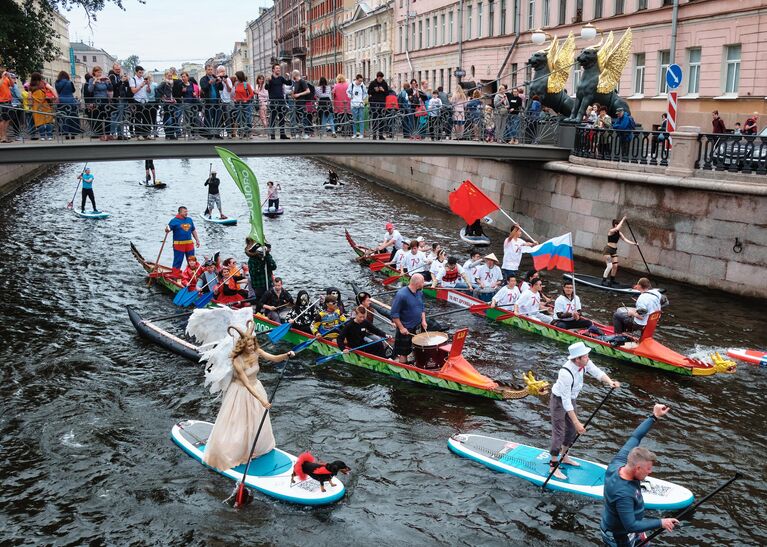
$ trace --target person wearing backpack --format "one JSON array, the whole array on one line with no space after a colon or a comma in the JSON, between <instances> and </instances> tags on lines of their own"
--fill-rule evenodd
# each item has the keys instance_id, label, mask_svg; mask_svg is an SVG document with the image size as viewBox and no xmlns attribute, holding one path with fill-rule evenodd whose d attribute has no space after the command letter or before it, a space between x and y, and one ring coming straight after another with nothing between
<instances>
[{"instance_id":1,"label":"person wearing backpack","mask_svg":"<svg viewBox=\"0 0 767 547\"><path fill-rule=\"evenodd\" d=\"M631 116L625 112L623 108L620 107L616 109L616 117L613 121L612 129L620 131L620 136L622 155L627 155L629 150L629 146L634 136L633 131L636 127L635 122Z\"/></svg>"},{"instance_id":2,"label":"person wearing backpack","mask_svg":"<svg viewBox=\"0 0 767 547\"><path fill-rule=\"evenodd\" d=\"M368 91L363 82L363 75L357 74L354 80L347 90L347 94L351 101L351 105L354 135L351 137L362 139L364 134L364 105L368 95Z\"/></svg>"}]
</instances>

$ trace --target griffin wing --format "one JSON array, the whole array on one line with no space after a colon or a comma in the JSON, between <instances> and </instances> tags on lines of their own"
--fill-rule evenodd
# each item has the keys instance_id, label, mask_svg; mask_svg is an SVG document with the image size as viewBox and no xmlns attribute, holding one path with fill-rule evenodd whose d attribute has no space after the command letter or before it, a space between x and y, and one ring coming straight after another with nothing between
<instances>
[{"instance_id":1,"label":"griffin wing","mask_svg":"<svg viewBox=\"0 0 767 547\"><path fill-rule=\"evenodd\" d=\"M630 55L632 43L632 29L628 28L615 46L610 51L604 61L599 63L600 73L597 88L597 93L608 93L615 90L619 82L622 72L626 65Z\"/></svg>"},{"instance_id":2,"label":"griffin wing","mask_svg":"<svg viewBox=\"0 0 767 547\"><path fill-rule=\"evenodd\" d=\"M556 53L556 57L550 65L550 74L548 80L547 91L550 93L558 93L564 90L572 66L574 62L575 44L575 37L571 31L568 36Z\"/></svg>"},{"instance_id":3,"label":"griffin wing","mask_svg":"<svg viewBox=\"0 0 767 547\"><path fill-rule=\"evenodd\" d=\"M605 39L604 37L597 46L594 46L597 50L598 67L601 73L605 66L606 66L606 62L609 56L614 40L614 35L612 31L610 31Z\"/></svg>"},{"instance_id":4,"label":"griffin wing","mask_svg":"<svg viewBox=\"0 0 767 547\"><path fill-rule=\"evenodd\" d=\"M555 62L557 54L558 48L558 39L555 35L552 39L550 46L543 51L547 54L547 62L550 74L554 71L555 67Z\"/></svg>"}]
</instances>

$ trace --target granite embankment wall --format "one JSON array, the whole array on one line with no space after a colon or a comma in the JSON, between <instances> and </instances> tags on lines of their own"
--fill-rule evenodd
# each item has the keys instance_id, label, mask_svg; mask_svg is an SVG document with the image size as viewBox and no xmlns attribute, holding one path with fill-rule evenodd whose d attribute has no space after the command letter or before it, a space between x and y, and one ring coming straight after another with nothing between
<instances>
[{"instance_id":1,"label":"granite embankment wall","mask_svg":"<svg viewBox=\"0 0 767 547\"><path fill-rule=\"evenodd\" d=\"M447 207L449 192L465 179L470 179L498 203L540 241L569 231L573 233L576 256L602 262L602 251L612 219L627 216L653 274L698 285L717 288L739 294L767 299L767 178L745 175L736 180L721 180L713 173L682 177L666 176L660 168L634 171L625 166L596 164L572 158L574 162L553 162L537 165L453 157L438 158L336 157L328 160L384 185L420 198L443 208ZM637 248L620 243L624 266L640 272L645 270ZM505 232L510 224L504 217L496 214L497 227Z\"/></svg>"},{"instance_id":2,"label":"granite embankment wall","mask_svg":"<svg viewBox=\"0 0 767 547\"><path fill-rule=\"evenodd\" d=\"M26 182L43 173L52 167L50 165L32 164L4 164L0 166L0 198L12 192Z\"/></svg>"}]
</instances>

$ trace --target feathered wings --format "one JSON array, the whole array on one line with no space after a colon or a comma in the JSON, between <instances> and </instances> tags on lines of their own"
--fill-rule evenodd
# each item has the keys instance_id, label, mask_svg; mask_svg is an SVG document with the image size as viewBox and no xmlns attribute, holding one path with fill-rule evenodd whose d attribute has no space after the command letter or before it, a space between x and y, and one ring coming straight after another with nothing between
<instances>
[{"instance_id":1,"label":"feathered wings","mask_svg":"<svg viewBox=\"0 0 767 547\"><path fill-rule=\"evenodd\" d=\"M606 41L598 50L597 56L600 73L597 88L597 93L608 93L615 90L619 82L622 72L626 65L630 55L632 43L632 29L628 28L618 42L613 47L614 36L611 30Z\"/></svg>"},{"instance_id":2,"label":"feathered wings","mask_svg":"<svg viewBox=\"0 0 767 547\"><path fill-rule=\"evenodd\" d=\"M571 31L560 47L557 47L557 37L553 39L547 55L547 59L550 73L548 77L547 92L552 93L558 93L564 90L571 68L574 63L575 41L575 37Z\"/></svg>"}]
</instances>

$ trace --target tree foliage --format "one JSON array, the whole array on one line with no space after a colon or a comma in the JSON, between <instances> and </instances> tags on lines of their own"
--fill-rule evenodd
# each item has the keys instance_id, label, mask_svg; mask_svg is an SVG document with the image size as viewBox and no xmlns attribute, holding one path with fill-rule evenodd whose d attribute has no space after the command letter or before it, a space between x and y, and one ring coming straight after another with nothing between
<instances>
[{"instance_id":1,"label":"tree foliage","mask_svg":"<svg viewBox=\"0 0 767 547\"><path fill-rule=\"evenodd\" d=\"M124 59L118 61L123 68L129 73L133 73L136 66L140 64L139 57L134 54Z\"/></svg>"}]
</instances>

